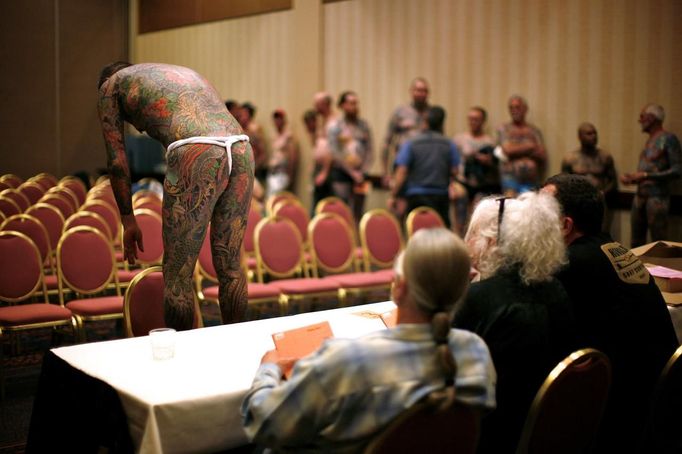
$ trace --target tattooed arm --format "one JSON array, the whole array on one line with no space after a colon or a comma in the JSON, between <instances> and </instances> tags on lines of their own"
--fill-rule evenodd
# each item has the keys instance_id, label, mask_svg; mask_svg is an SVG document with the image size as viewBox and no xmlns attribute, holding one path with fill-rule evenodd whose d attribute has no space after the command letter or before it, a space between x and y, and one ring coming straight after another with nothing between
<instances>
[{"instance_id":1,"label":"tattooed arm","mask_svg":"<svg viewBox=\"0 0 682 454\"><path fill-rule=\"evenodd\" d=\"M123 242L125 259L133 265L137 256L136 246L143 250L142 234L136 223L132 208L130 172L126 156L123 135L123 120L117 94L112 80L101 87L98 109L107 151L107 164L113 190L121 217L121 221L124 227L124 235Z\"/></svg>"}]
</instances>

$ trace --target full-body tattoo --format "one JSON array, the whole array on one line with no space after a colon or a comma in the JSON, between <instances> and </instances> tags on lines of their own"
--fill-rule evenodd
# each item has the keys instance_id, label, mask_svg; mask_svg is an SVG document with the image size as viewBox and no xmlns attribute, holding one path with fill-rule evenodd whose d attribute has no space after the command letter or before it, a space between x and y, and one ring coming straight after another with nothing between
<instances>
[{"instance_id":1,"label":"full-body tattoo","mask_svg":"<svg viewBox=\"0 0 682 454\"><path fill-rule=\"evenodd\" d=\"M191 329L194 316L194 293L191 279L198 253L211 221L212 225L211 241L214 261L219 280L221 309L224 323L242 321L247 304L246 279L240 267L240 252L253 182L253 159L251 146L240 141L229 150L219 146L204 144L187 144L167 153L168 170L164 184L163 227L166 324L177 329ZM127 121L141 131L145 131L166 146L180 139L200 136L228 136L242 133L240 126L227 111L219 95L205 79L193 71L182 67L159 64L139 64L118 69L101 83L99 109L107 151L108 163L112 184L124 227L124 248L126 259L133 264L136 257L136 246L142 247L142 236L132 212L130 177L123 139L123 122ZM232 152L232 168L230 173L227 155Z\"/></svg>"}]
</instances>

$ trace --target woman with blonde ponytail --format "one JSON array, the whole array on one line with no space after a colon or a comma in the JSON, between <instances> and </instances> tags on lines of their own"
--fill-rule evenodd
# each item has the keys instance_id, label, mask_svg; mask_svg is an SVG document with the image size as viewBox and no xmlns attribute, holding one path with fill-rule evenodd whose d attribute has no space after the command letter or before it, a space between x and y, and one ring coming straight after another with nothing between
<instances>
[{"instance_id":1,"label":"woman with blonde ponytail","mask_svg":"<svg viewBox=\"0 0 682 454\"><path fill-rule=\"evenodd\" d=\"M312 355L297 361L289 380L282 379L282 371L291 364L292 360L278 357L275 351L266 353L242 408L245 431L254 442L271 448L300 450L304 448L324 452L359 452L394 418L411 406L432 393L443 390L445 397L484 411L494 408L495 373L486 344L475 334L450 327L453 310L467 292L470 267L469 254L462 240L446 229L423 229L414 235L396 262L392 297L397 307L397 326L356 339L331 339Z\"/></svg>"}]
</instances>

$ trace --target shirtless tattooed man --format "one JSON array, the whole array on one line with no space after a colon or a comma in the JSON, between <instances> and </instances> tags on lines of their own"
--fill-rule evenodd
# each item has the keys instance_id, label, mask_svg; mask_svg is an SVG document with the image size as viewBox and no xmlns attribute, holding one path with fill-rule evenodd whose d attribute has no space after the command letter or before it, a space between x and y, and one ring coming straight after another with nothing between
<instances>
[{"instance_id":1,"label":"shirtless tattooed man","mask_svg":"<svg viewBox=\"0 0 682 454\"><path fill-rule=\"evenodd\" d=\"M238 123L228 112L218 93L206 79L188 68L163 64L134 64L119 62L103 68L99 82L99 114L107 151L107 161L112 185L124 229L123 243L125 258L131 264L135 263L138 247L143 250L143 239L132 209L130 173L125 151L123 125L125 121L162 143L166 149L167 172L164 183L163 214L163 233L164 255L163 259L165 318L167 326L181 330L192 328L194 313L194 296L192 277L196 261L210 221L212 255L219 280L220 291L219 296L223 323L232 323L244 320L247 304L247 280L240 263L240 253L253 184L254 166L252 150Z\"/></svg>"}]
</instances>

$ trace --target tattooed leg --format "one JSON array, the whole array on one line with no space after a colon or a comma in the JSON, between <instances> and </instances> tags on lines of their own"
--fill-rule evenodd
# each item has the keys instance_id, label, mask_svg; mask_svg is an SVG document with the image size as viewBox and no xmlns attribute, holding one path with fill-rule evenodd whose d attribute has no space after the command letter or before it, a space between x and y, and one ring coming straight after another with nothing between
<instances>
[{"instance_id":1,"label":"tattooed leg","mask_svg":"<svg viewBox=\"0 0 682 454\"><path fill-rule=\"evenodd\" d=\"M242 322L245 318L248 300L246 275L241 264L241 249L246 225L254 178L254 164L251 146L243 141L232 146L232 170L227 188L219 197L214 209L211 224L211 242L213 261L219 280L219 297L223 324Z\"/></svg>"},{"instance_id":2,"label":"tattooed leg","mask_svg":"<svg viewBox=\"0 0 682 454\"><path fill-rule=\"evenodd\" d=\"M225 188L226 157L224 149L202 144L180 147L167 155L168 168L164 186L163 215L163 232L164 254L163 272L165 283L164 295L165 319L167 326L180 330L191 329L193 324L195 295L192 280L195 265L217 197Z\"/></svg>"}]
</instances>

